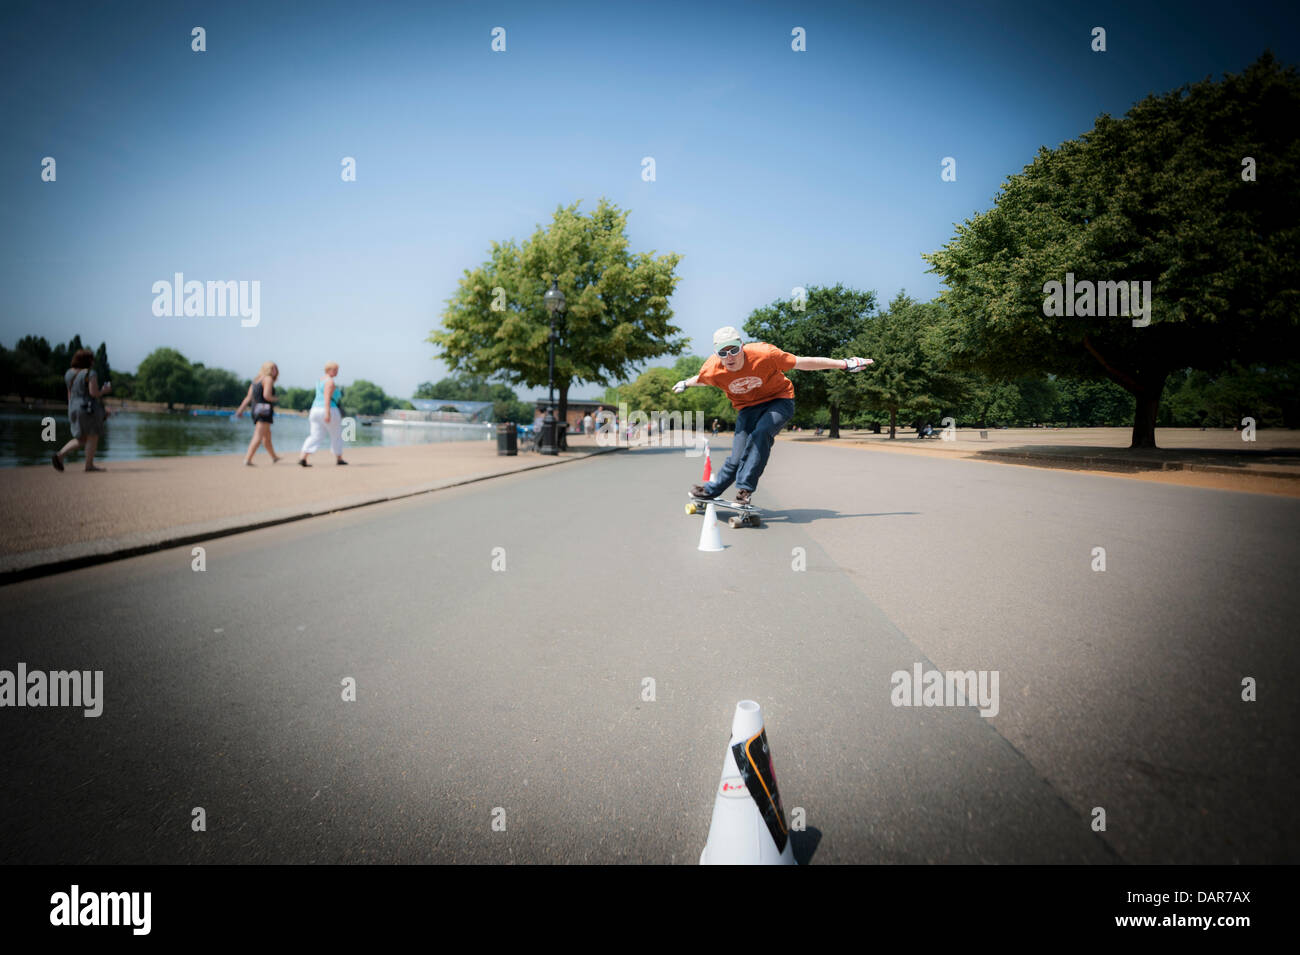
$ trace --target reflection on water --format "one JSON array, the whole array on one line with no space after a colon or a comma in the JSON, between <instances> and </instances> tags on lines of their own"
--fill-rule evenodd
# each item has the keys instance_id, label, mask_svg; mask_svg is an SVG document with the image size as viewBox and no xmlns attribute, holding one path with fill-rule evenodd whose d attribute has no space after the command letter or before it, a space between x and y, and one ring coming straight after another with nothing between
<instances>
[{"instance_id":1,"label":"reflection on water","mask_svg":"<svg viewBox=\"0 0 1300 955\"><path fill-rule=\"evenodd\" d=\"M237 453L245 452L254 428L248 415L241 418L117 411L108 419L96 456L107 461L138 458ZM0 467L40 464L48 464L52 454L72 438L66 413L48 412L0 411ZM474 425L433 427L365 426L358 423L351 446L385 446L494 438L491 426ZM277 415L271 430L278 454L297 454L309 432L308 418L289 415ZM42 442L43 419L49 417L54 421L58 440Z\"/></svg>"}]
</instances>

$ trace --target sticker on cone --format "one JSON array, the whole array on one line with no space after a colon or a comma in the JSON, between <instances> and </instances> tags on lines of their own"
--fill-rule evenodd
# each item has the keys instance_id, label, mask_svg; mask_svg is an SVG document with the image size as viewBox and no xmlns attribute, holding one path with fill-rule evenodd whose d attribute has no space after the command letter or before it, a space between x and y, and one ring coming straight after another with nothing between
<instances>
[{"instance_id":1,"label":"sticker on cone","mask_svg":"<svg viewBox=\"0 0 1300 955\"><path fill-rule=\"evenodd\" d=\"M734 759L741 772L741 779L758 808L765 824L779 852L784 850L788 840L788 832L772 765L770 751L764 729L744 742L734 743L731 748Z\"/></svg>"},{"instance_id":2,"label":"sticker on cone","mask_svg":"<svg viewBox=\"0 0 1300 955\"><path fill-rule=\"evenodd\" d=\"M738 703L733 720L731 738L726 752L707 842L700 859L701 864L795 864L759 703L746 700Z\"/></svg>"}]
</instances>

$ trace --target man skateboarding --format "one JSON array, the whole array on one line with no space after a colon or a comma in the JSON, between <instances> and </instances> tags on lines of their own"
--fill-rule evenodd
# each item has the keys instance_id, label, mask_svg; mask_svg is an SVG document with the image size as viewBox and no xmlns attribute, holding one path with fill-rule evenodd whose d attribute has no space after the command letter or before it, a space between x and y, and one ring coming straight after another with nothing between
<instances>
[{"instance_id":1,"label":"man skateboarding","mask_svg":"<svg viewBox=\"0 0 1300 955\"><path fill-rule=\"evenodd\" d=\"M736 502L747 506L766 465L775 436L794 414L794 386L784 373L792 369L809 371L836 370L857 372L874 363L872 359L850 358L797 357L763 341L743 344L738 330L729 326L715 332L713 342L715 354L708 358L697 376L677 382L672 390L680 394L687 386L708 385L723 388L737 413L734 442L730 455L715 477L706 484L692 486L691 495L703 499L716 498L734 482L737 486Z\"/></svg>"}]
</instances>

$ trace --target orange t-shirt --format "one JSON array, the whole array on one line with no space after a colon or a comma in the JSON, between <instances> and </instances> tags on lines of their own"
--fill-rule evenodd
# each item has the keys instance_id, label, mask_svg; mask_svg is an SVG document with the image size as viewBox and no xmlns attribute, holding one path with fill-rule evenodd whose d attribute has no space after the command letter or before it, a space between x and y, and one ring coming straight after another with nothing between
<instances>
[{"instance_id":1,"label":"orange t-shirt","mask_svg":"<svg viewBox=\"0 0 1300 955\"><path fill-rule=\"evenodd\" d=\"M706 360L698 376L699 383L716 386L725 391L734 408L738 410L779 398L794 398L794 385L783 372L795 368L796 356L767 343L753 342L742 346L745 362L737 372L728 372L716 353Z\"/></svg>"}]
</instances>

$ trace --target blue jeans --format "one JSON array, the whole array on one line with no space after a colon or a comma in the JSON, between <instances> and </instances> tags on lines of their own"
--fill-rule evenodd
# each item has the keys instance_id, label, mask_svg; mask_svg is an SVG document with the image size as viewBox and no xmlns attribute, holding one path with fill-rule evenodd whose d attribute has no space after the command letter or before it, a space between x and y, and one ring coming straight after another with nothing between
<instances>
[{"instance_id":1,"label":"blue jeans","mask_svg":"<svg viewBox=\"0 0 1300 955\"><path fill-rule=\"evenodd\" d=\"M776 434L788 423L794 412L794 400L786 398L778 398L761 404L741 409L738 413L732 450L727 460L717 474L705 487L710 496L718 496L735 482L739 490L756 490L758 480L765 469Z\"/></svg>"}]
</instances>

